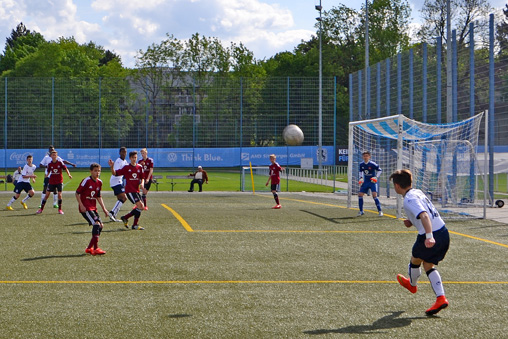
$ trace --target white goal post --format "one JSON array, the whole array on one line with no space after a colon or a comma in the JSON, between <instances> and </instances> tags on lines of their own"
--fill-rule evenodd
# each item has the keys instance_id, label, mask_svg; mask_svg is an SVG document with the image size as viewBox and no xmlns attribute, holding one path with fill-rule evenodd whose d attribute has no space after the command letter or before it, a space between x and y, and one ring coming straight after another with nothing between
<instances>
[{"instance_id":1,"label":"white goal post","mask_svg":"<svg viewBox=\"0 0 508 339\"><path fill-rule=\"evenodd\" d=\"M396 194L389 180L390 175L394 170L408 168L413 174L413 187L421 189L441 212L445 212L452 216L468 217L468 209L475 207L485 209L486 203L484 189L478 185L486 183L486 172L477 161L478 136L484 112L468 119L454 123L440 124L423 123L408 118L403 115L397 115L375 119L351 122L349 124L348 190L348 207L357 206L357 199L352 198L358 194L359 164L363 161L362 156L363 151L370 151L372 160L383 170L378 182L378 194L386 199L381 204L395 204L398 218L402 215L401 197ZM488 159L486 153L484 159Z\"/></svg>"}]
</instances>

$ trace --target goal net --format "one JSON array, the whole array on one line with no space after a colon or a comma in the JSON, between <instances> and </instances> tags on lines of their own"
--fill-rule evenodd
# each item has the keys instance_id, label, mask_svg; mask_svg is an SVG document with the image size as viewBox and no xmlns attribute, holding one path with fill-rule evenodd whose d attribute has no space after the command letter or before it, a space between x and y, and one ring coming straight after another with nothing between
<instances>
[{"instance_id":1,"label":"goal net","mask_svg":"<svg viewBox=\"0 0 508 339\"><path fill-rule=\"evenodd\" d=\"M483 172L478 163L476 155L478 143L479 128L484 114L480 113L473 117L459 122L446 124L431 124L419 122L400 115L376 119L353 122L349 123L348 198L348 207L356 206L359 199L354 199L359 190L359 164L363 161L362 153L368 150L371 154L371 160L379 165L382 170L378 183L379 197L390 198L380 202L385 205L392 203L396 205L398 217L401 215L401 201L395 192L389 178L393 170L407 168L413 173L413 186L423 191L440 211L453 215L467 215L467 208L474 206L481 207L484 203L483 191L480 197L478 186L482 181Z\"/></svg>"}]
</instances>

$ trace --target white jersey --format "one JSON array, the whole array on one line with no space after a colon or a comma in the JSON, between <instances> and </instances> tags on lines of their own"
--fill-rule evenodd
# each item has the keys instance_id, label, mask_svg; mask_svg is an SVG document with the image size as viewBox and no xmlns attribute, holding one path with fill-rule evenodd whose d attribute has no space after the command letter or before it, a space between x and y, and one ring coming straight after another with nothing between
<instances>
[{"instance_id":1,"label":"white jersey","mask_svg":"<svg viewBox=\"0 0 508 339\"><path fill-rule=\"evenodd\" d=\"M123 176L117 176L111 175L110 182L110 187L112 187L116 186L120 184L123 185ZM129 164L127 161L128 160L122 160L121 158L117 158L115 162L113 167L116 172L118 170Z\"/></svg>"},{"instance_id":2,"label":"white jersey","mask_svg":"<svg viewBox=\"0 0 508 339\"><path fill-rule=\"evenodd\" d=\"M422 221L417 217L423 212L427 212L430 218L432 225L432 232L436 231L442 228L445 224L441 217L440 217L439 213L432 203L428 198L421 190L417 189L411 189L404 195L404 209L408 218L411 222L417 229L419 234L425 234L426 232L423 226Z\"/></svg>"},{"instance_id":3,"label":"white jersey","mask_svg":"<svg viewBox=\"0 0 508 339\"><path fill-rule=\"evenodd\" d=\"M45 171L45 175L49 177L50 175L50 174L48 175L47 167L48 165L52 160L51 156L48 154L47 154L40 163L40 164L46 168ZM61 161L63 164L63 159L59 156L57 156L57 161Z\"/></svg>"},{"instance_id":4,"label":"white jersey","mask_svg":"<svg viewBox=\"0 0 508 339\"><path fill-rule=\"evenodd\" d=\"M25 182L29 183L30 182L30 178L23 178L24 175L29 176L33 175L37 167L33 163L30 167L27 163L22 170L20 177L18 178L18 182Z\"/></svg>"}]
</instances>

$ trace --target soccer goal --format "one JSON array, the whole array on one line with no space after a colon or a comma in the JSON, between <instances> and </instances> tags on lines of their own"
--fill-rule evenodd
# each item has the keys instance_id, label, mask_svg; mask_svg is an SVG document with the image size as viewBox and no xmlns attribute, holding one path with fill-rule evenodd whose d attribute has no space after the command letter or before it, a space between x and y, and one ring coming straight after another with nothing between
<instances>
[{"instance_id":1,"label":"soccer goal","mask_svg":"<svg viewBox=\"0 0 508 339\"><path fill-rule=\"evenodd\" d=\"M421 189L442 213L444 217L461 216L469 216L468 209L475 207L484 209L485 203L484 185L486 181L484 168L480 168L477 158L478 135L484 113L456 123L440 124L431 124L419 122L400 115L376 119L350 122L349 127L348 194L348 207L356 206L357 199L352 198L358 194L359 165L362 161L362 151L370 151L372 160L383 170L378 182L379 197L384 197L384 205L395 204L398 216L402 215L400 196L397 196L389 179L392 172L397 169L409 168L413 174L413 187Z\"/></svg>"}]
</instances>

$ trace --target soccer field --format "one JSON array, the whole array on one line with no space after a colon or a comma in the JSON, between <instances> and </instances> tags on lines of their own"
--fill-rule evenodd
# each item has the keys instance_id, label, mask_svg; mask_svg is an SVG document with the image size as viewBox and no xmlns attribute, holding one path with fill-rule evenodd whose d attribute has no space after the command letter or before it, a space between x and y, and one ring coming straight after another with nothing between
<instances>
[{"instance_id":1,"label":"soccer field","mask_svg":"<svg viewBox=\"0 0 508 339\"><path fill-rule=\"evenodd\" d=\"M422 335L433 337L484 337L497 338L506 336L508 305L508 229L506 225L487 220L454 221L446 223L451 233L451 246L447 256L439 267L450 306L432 318L423 313L436 299L425 275L421 276L418 293L413 295L399 285L395 278L398 273L406 274L412 245L416 235L414 228L406 229L390 210L385 210L385 218L369 212L361 218L356 217L357 210L347 209L343 200L332 194L312 194L280 193L282 210L271 210L274 203L271 194L216 192L149 192L148 210L142 213L140 224L145 227L144 231L127 230L122 223L106 222L98 245L108 253L103 256L91 256L83 252L91 237L91 229L79 213L74 194L64 193L63 216L59 214L49 205L42 215L35 215L40 196L29 201L29 209L24 211L18 201L13 205L15 211L1 210L2 234L0 241L3 257L0 273L0 338L170 338L254 338L334 336L407 338ZM105 192L106 207L111 208L115 200L111 192ZM4 192L1 196L5 204L11 195ZM126 203L120 213L126 213L132 206Z\"/></svg>"}]
</instances>

